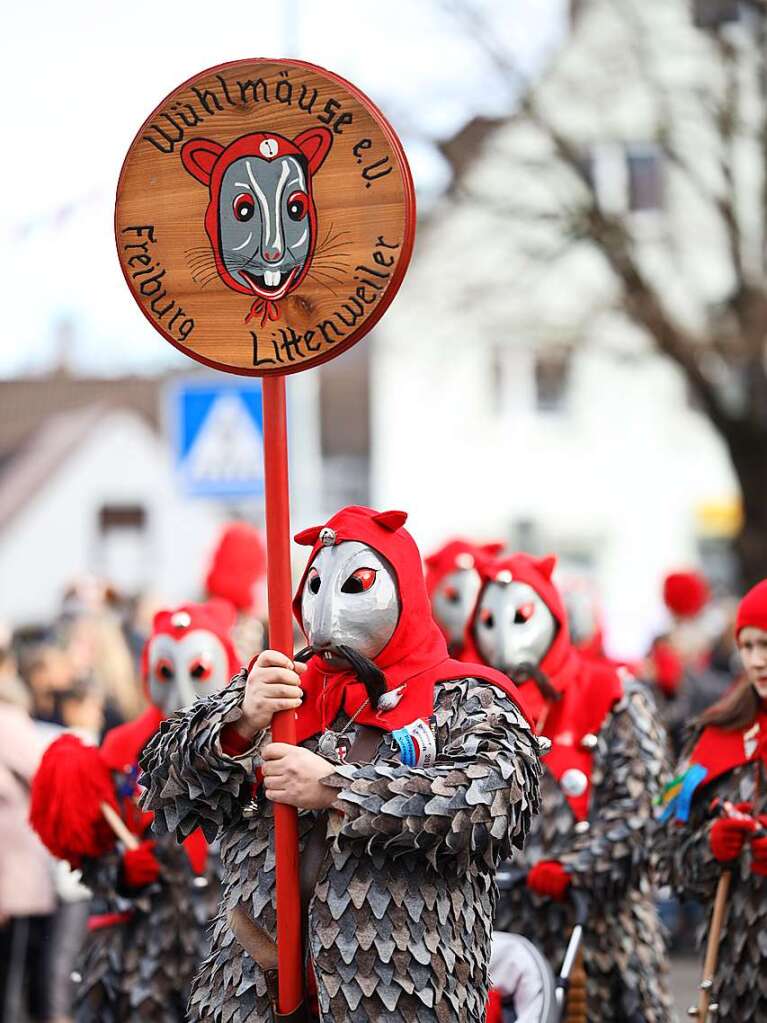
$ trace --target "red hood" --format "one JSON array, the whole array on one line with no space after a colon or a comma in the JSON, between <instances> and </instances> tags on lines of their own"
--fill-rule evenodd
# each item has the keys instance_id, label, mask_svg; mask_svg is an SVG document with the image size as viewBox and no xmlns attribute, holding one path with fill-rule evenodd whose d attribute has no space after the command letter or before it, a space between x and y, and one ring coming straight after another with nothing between
<instances>
[{"instance_id":1,"label":"red hood","mask_svg":"<svg viewBox=\"0 0 767 1023\"><path fill-rule=\"evenodd\" d=\"M521 707L518 688L503 674L485 666L462 663L449 658L444 637L433 619L419 552L414 540L404 528L407 513L396 511L380 512L353 505L340 511L322 527L311 527L294 537L299 544L312 545L311 554L295 595L293 608L297 621L301 623L301 597L309 569L321 546L320 532L327 527L335 532L337 541L358 541L369 546L387 560L395 572L399 591L401 611L398 623L388 643L374 661L384 672L387 690L391 691L407 684L400 701L395 708L379 715L371 708L359 717L358 721L389 731L433 713L433 686L440 681L469 677L479 677L501 688ZM329 725L342 700L355 711L364 699L364 689L352 672L328 667L320 658L312 657L301 684L309 696L298 712L299 741ZM319 718L319 700L324 675L328 679L325 720ZM327 704L330 689L337 695L333 708Z\"/></svg>"},{"instance_id":2,"label":"red hood","mask_svg":"<svg viewBox=\"0 0 767 1023\"><path fill-rule=\"evenodd\" d=\"M224 646L228 659L230 677L238 673L242 666L233 646L230 632L236 620L236 612L231 604L224 600L214 599L206 603L196 604L183 604L176 608L158 611L154 616L152 631L142 651L141 662L141 673L145 689L145 694L149 697L147 681L149 648L151 640L157 635L165 634L177 639L186 632L197 629L209 631L216 635ZM172 624L179 612L185 612L189 617L189 624L181 626Z\"/></svg>"},{"instance_id":3,"label":"red hood","mask_svg":"<svg viewBox=\"0 0 767 1023\"><path fill-rule=\"evenodd\" d=\"M256 528L244 522L236 522L226 526L222 533L212 558L206 580L206 587L210 596L228 601L241 611L250 611L253 605L253 586L266 574L266 551L262 536Z\"/></svg>"},{"instance_id":4,"label":"red hood","mask_svg":"<svg viewBox=\"0 0 767 1023\"><path fill-rule=\"evenodd\" d=\"M474 567L479 571L481 563L488 561L497 556L503 548L503 542L491 542L479 545L462 538L453 538L424 559L427 591L430 597L442 579L454 571Z\"/></svg>"}]
</instances>

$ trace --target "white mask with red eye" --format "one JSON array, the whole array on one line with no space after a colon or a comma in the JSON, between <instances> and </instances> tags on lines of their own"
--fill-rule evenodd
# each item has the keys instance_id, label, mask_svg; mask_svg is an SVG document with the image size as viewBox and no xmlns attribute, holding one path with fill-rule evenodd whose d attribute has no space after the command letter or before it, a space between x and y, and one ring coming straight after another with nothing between
<instances>
[{"instance_id":1,"label":"white mask with red eye","mask_svg":"<svg viewBox=\"0 0 767 1023\"><path fill-rule=\"evenodd\" d=\"M538 665L549 650L557 629L556 620L545 602L531 586L521 582L490 581L481 594L475 617L474 632L478 649L485 663L502 671L509 672L523 664Z\"/></svg>"},{"instance_id":2,"label":"white mask with red eye","mask_svg":"<svg viewBox=\"0 0 767 1023\"><path fill-rule=\"evenodd\" d=\"M373 660L384 648L395 631L400 616L400 607L395 573L388 562L373 549L358 541L346 541L319 549L306 577L301 597L301 608L304 631L310 645L332 663L340 665L346 663L333 657L333 651L343 644Z\"/></svg>"},{"instance_id":3,"label":"white mask with red eye","mask_svg":"<svg viewBox=\"0 0 767 1023\"><path fill-rule=\"evenodd\" d=\"M174 635L161 633L151 637L148 654L148 686L151 701L167 715L189 706L199 697L207 696L223 688L229 682L229 662L226 650L220 639L213 633L204 629L191 629Z\"/></svg>"},{"instance_id":4,"label":"white mask with red eye","mask_svg":"<svg viewBox=\"0 0 767 1023\"><path fill-rule=\"evenodd\" d=\"M465 629L475 604L480 587L480 576L475 568L453 570L439 582L432 595L432 609L433 615L451 644L461 644L464 638Z\"/></svg>"}]
</instances>

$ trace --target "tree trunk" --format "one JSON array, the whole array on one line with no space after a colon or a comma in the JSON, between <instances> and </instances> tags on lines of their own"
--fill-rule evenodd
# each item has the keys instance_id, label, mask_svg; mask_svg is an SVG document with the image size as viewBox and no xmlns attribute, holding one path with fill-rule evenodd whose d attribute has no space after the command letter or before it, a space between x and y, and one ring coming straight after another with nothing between
<instances>
[{"instance_id":1,"label":"tree trunk","mask_svg":"<svg viewBox=\"0 0 767 1023\"><path fill-rule=\"evenodd\" d=\"M743 527L735 542L735 551L738 558L742 586L746 589L767 577L767 427L742 421L725 429L724 435L741 489L743 508Z\"/></svg>"}]
</instances>

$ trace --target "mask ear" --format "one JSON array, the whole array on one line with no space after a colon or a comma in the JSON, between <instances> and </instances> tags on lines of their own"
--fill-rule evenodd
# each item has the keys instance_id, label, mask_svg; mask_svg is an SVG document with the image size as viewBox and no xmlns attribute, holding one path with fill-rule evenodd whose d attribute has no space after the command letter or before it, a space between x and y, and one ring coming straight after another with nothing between
<instances>
[{"instance_id":1,"label":"mask ear","mask_svg":"<svg viewBox=\"0 0 767 1023\"><path fill-rule=\"evenodd\" d=\"M435 554L431 554L424 559L424 563L427 568L434 569L438 567L440 561L439 556Z\"/></svg>"},{"instance_id":2,"label":"mask ear","mask_svg":"<svg viewBox=\"0 0 767 1023\"><path fill-rule=\"evenodd\" d=\"M557 562L557 558L553 555L550 555L536 562L536 566L541 573L545 578L550 580Z\"/></svg>"},{"instance_id":3,"label":"mask ear","mask_svg":"<svg viewBox=\"0 0 767 1023\"><path fill-rule=\"evenodd\" d=\"M298 545L313 546L317 542L320 532L323 527L319 526L311 526L294 535L294 540Z\"/></svg>"},{"instance_id":4,"label":"mask ear","mask_svg":"<svg viewBox=\"0 0 767 1023\"><path fill-rule=\"evenodd\" d=\"M393 510L375 514L371 519L377 524L388 531L393 532L403 526L407 519L407 512Z\"/></svg>"},{"instance_id":5,"label":"mask ear","mask_svg":"<svg viewBox=\"0 0 767 1023\"><path fill-rule=\"evenodd\" d=\"M202 184L209 186L213 167L225 147L215 141L204 139L194 139L185 143L181 150L181 157L184 168Z\"/></svg>"},{"instance_id":6,"label":"mask ear","mask_svg":"<svg viewBox=\"0 0 767 1023\"><path fill-rule=\"evenodd\" d=\"M490 558L496 557L504 548L505 544L503 541L494 541L480 545L480 552Z\"/></svg>"},{"instance_id":7,"label":"mask ear","mask_svg":"<svg viewBox=\"0 0 767 1023\"><path fill-rule=\"evenodd\" d=\"M320 168L324 162L329 152L333 142L333 135L328 127L318 127L307 130L296 137L292 142L299 148L306 158L310 175L314 175Z\"/></svg>"}]
</instances>

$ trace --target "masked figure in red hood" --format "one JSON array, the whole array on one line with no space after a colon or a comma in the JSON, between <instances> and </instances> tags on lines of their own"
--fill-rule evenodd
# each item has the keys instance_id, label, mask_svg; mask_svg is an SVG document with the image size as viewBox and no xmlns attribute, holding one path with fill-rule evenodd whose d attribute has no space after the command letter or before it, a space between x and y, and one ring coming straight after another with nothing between
<instances>
[{"instance_id":1,"label":"masked figure in red hood","mask_svg":"<svg viewBox=\"0 0 767 1023\"><path fill-rule=\"evenodd\" d=\"M583 657L571 644L564 605L552 578L556 559L517 554L483 566L483 581L472 625L475 644L483 660L518 682L539 732L552 743L544 762L542 814L534 822L519 867L519 882L504 892L495 924L499 930L516 930L533 939L558 971L574 918L570 887L586 891L593 908L584 933L584 963L587 976L588 1018L608 1023L660 1023L672 1019L666 983L663 939L654 904L650 847L654 827L653 800L660 790L664 768L664 738L656 723L653 706L639 685L607 664Z\"/></svg>"},{"instance_id":2,"label":"masked figure in red hood","mask_svg":"<svg viewBox=\"0 0 767 1023\"><path fill-rule=\"evenodd\" d=\"M434 618L446 638L450 655L473 663L478 659L467 629L480 587L479 565L484 560L490 560L498 555L504 546L502 542L494 542L478 545L463 539L457 538L449 541L425 559L426 583Z\"/></svg>"},{"instance_id":3,"label":"masked figure in red hood","mask_svg":"<svg viewBox=\"0 0 767 1023\"><path fill-rule=\"evenodd\" d=\"M538 805L539 749L511 680L491 668L451 661L442 634L432 619L418 549L403 527L405 514L350 507L295 538L312 549L293 607L310 645L295 660L268 650L226 691L209 702L205 713L180 716L150 744L143 758L147 805L182 838L200 824L210 837L220 831L226 888L209 955L197 980L191 1004L193 1018L218 1023L268 1023L275 1018L271 995L274 978L262 950L276 935L272 802L298 806L301 851L312 850L322 868L311 870L313 855L302 855L302 889L310 893L306 923L307 987L312 1014L324 1023L484 1020L495 867L522 843ZM274 710L295 709L299 747L270 742L269 726Z\"/></svg>"},{"instance_id":4,"label":"masked figure in red hood","mask_svg":"<svg viewBox=\"0 0 767 1023\"><path fill-rule=\"evenodd\" d=\"M234 609L220 601L206 604L190 604L157 613L142 656L142 676L150 705L138 718L107 733L100 747L86 747L70 734L64 735L48 748L32 785L30 821L52 853L82 870L83 880L93 893L88 939L83 950L75 1009L76 1023L183 1023L192 978L206 949L205 930L215 906L217 869L201 830L192 831L181 846L167 837L155 838L150 831L154 814L138 809L138 757L167 717L222 689L240 668L228 633L234 621ZM118 824L110 827L105 814L111 814Z\"/></svg>"}]
</instances>

